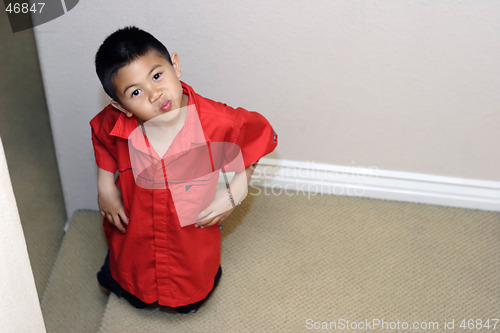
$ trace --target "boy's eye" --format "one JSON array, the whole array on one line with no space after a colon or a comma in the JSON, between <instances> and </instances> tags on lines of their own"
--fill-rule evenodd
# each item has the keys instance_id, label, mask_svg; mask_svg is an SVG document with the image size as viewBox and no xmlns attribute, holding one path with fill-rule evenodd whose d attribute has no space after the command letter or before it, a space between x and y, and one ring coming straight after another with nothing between
<instances>
[{"instance_id":1,"label":"boy's eye","mask_svg":"<svg viewBox=\"0 0 500 333\"><path fill-rule=\"evenodd\" d=\"M140 91L141 90L137 89L132 92L132 97L139 95Z\"/></svg>"},{"instance_id":2,"label":"boy's eye","mask_svg":"<svg viewBox=\"0 0 500 333\"><path fill-rule=\"evenodd\" d=\"M156 80L160 78L161 77L161 73L158 73L153 76L153 80Z\"/></svg>"}]
</instances>

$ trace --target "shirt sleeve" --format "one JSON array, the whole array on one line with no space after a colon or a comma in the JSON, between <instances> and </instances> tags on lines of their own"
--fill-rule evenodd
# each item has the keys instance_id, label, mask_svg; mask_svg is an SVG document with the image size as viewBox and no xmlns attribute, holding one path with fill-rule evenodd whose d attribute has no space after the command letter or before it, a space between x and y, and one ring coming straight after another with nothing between
<instances>
[{"instance_id":1,"label":"shirt sleeve","mask_svg":"<svg viewBox=\"0 0 500 333\"><path fill-rule=\"evenodd\" d=\"M236 140L237 145L240 147L244 162L246 168L274 150L277 145L277 134L267 120L260 114L256 112L252 112L241 108L236 109L240 114L239 131Z\"/></svg>"},{"instance_id":2,"label":"shirt sleeve","mask_svg":"<svg viewBox=\"0 0 500 333\"><path fill-rule=\"evenodd\" d=\"M103 113L98 114L90 123L92 131L92 140L94 151L95 158L97 166L102 169L114 173L117 169L116 144L116 138L112 137L109 133L111 129L106 128L106 124L103 120Z\"/></svg>"}]
</instances>

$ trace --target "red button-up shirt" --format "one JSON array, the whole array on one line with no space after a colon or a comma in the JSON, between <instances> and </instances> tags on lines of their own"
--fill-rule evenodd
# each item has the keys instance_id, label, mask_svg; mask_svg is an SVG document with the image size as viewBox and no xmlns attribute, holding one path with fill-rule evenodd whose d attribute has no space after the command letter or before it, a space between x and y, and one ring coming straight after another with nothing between
<instances>
[{"instance_id":1,"label":"red button-up shirt","mask_svg":"<svg viewBox=\"0 0 500 333\"><path fill-rule=\"evenodd\" d=\"M129 220L127 232L123 234L105 220L103 224L110 252L110 267L113 278L127 291L147 303L157 302L161 305L175 307L193 303L205 298L212 288L214 278L220 264L220 232L217 225L200 229L192 225L181 227L169 184L160 188L148 188L137 184L134 178L129 150L129 136L138 127L137 118L128 117L109 105L90 121L96 162L99 168L112 172L119 171L117 185L121 190L124 207ZM195 93L190 86L182 82L184 92L189 98L188 104L195 106L206 143L231 143L240 147L245 169L273 150L277 144L277 136L267 120L259 114L240 108L234 109L224 104L207 99ZM185 125L178 135L191 138L189 116Z\"/></svg>"}]
</instances>

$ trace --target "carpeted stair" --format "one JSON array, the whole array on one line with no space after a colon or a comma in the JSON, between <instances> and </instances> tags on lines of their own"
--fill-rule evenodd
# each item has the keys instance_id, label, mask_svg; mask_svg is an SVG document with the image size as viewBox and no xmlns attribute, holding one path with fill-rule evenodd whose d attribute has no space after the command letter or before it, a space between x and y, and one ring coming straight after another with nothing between
<instances>
[{"instance_id":1,"label":"carpeted stair","mask_svg":"<svg viewBox=\"0 0 500 333\"><path fill-rule=\"evenodd\" d=\"M161 308L137 310L112 294L108 297L100 292L94 276L107 252L101 229L101 218L97 212L79 212L73 217L42 303L48 332L310 332L311 325L343 319L358 322L377 318L386 322L436 322L439 326L435 331L444 331L444 321L454 320L457 329L461 319L494 319L500 311L500 214L480 211L347 197L289 195L273 196L267 195L253 196L252 192L246 200L223 225L222 260L223 275L217 291L196 314L181 315ZM369 330L375 332L387 331L379 327Z\"/></svg>"},{"instance_id":2,"label":"carpeted stair","mask_svg":"<svg viewBox=\"0 0 500 333\"><path fill-rule=\"evenodd\" d=\"M108 298L100 290L95 276L107 252L107 248L102 229L102 219L98 212L90 211L77 211L72 218L68 231L65 236L59 251L46 288L42 298L41 304L47 332L69 333L74 332L97 332Z\"/></svg>"}]
</instances>

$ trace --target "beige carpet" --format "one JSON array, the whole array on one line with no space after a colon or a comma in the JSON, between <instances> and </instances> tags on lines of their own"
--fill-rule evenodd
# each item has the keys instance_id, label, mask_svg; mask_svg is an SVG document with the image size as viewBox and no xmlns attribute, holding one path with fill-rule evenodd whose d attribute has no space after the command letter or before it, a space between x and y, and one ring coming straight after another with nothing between
<instances>
[{"instance_id":1,"label":"beige carpet","mask_svg":"<svg viewBox=\"0 0 500 333\"><path fill-rule=\"evenodd\" d=\"M107 296L100 291L96 278L96 273L100 268L107 252L107 248L102 228L101 218L98 212L88 211L77 211L73 217L68 231L63 241L41 302L42 311L47 333L94 332L98 330L107 301Z\"/></svg>"},{"instance_id":2,"label":"beige carpet","mask_svg":"<svg viewBox=\"0 0 500 333\"><path fill-rule=\"evenodd\" d=\"M111 296L99 331L105 332L305 332L317 322L347 320L357 322L378 319L388 324L401 322L437 322L439 326L432 331L444 331L444 320L454 320L457 329L461 319L479 319L498 318L500 311L500 214L486 212L346 197L316 196L309 199L299 194L291 196L269 196L249 197L224 225L222 262L223 274L220 285L209 301L196 314L181 315L159 310L136 310L121 299ZM380 326L369 331L382 331Z\"/></svg>"}]
</instances>

